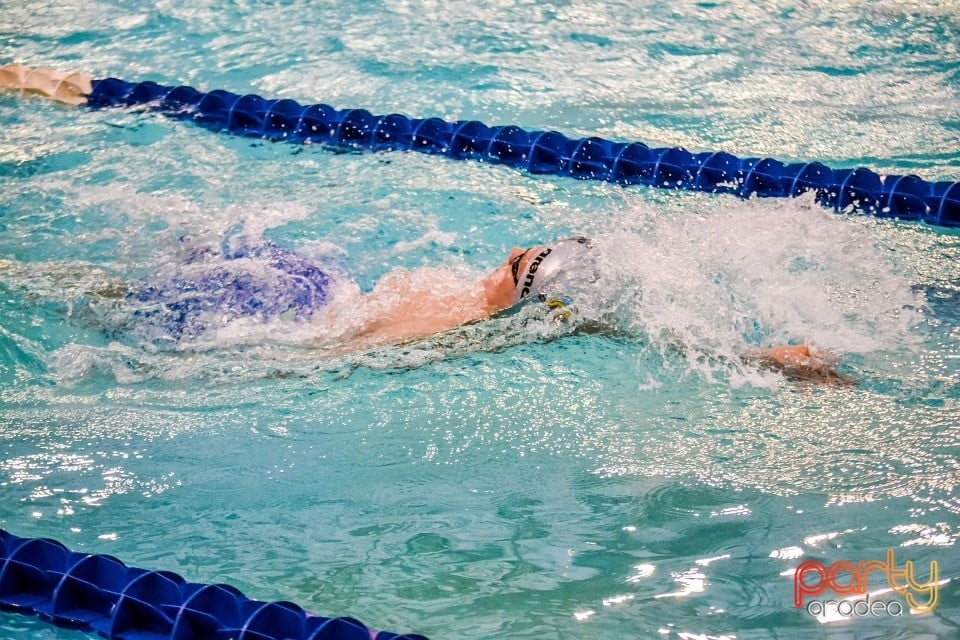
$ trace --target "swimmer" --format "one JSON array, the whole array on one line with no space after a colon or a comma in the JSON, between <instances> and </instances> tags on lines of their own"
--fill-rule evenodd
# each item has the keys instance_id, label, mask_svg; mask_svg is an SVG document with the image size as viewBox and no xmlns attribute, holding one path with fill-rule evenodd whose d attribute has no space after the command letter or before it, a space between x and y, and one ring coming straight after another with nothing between
<instances>
[{"instance_id":1,"label":"swimmer","mask_svg":"<svg viewBox=\"0 0 960 640\"><path fill-rule=\"evenodd\" d=\"M270 283L258 282L252 274L219 266L204 275L197 259L189 261L183 271L164 282L130 289L115 283L97 290L99 298L121 298L138 303L138 316L162 323L173 337L196 335L206 330L199 318L210 311L264 320L274 316L292 316L297 320L310 321L323 316L326 324L341 325L343 342L359 349L405 342L445 331L499 314L531 301L545 303L555 319L568 319L573 312L572 301L566 296L570 285L597 280L591 257L593 246L588 238L576 237L545 245L513 249L505 261L489 275L463 288L446 289L421 273L398 270L385 275L369 293L352 297L350 307L355 313L345 314L341 305L329 305L336 282L317 265L292 252L271 244L224 253L223 260L230 262L252 257L268 263L274 272ZM0 88L47 97L64 104L83 105L92 90L92 76L82 73L66 73L48 69L30 69L16 63L0 67ZM830 368L822 351L808 345L791 345L747 352L741 359L778 372L791 379L833 384L846 380Z\"/></svg>"},{"instance_id":2,"label":"swimmer","mask_svg":"<svg viewBox=\"0 0 960 640\"><path fill-rule=\"evenodd\" d=\"M24 282L46 276L56 289L77 292L93 304L123 309L123 324L117 331L137 334L151 342L193 348L207 333L236 323L259 324L273 331L297 326L318 337L310 342L332 354L369 351L383 346L411 342L506 313L515 313L530 305L540 306L551 322L583 321L575 297L599 282L598 249L589 238L579 236L525 249L515 247L503 262L487 275L474 281L453 277L449 270L430 268L414 270L396 269L383 276L367 294L335 269L269 242L232 238L225 243L182 238L181 262L163 268L164 273L138 282L110 278L102 269L73 264L31 264L0 260L0 277L9 274ZM795 345L749 351L741 360L778 373L796 382L836 386L850 383L830 368L824 353L811 345Z\"/></svg>"}]
</instances>

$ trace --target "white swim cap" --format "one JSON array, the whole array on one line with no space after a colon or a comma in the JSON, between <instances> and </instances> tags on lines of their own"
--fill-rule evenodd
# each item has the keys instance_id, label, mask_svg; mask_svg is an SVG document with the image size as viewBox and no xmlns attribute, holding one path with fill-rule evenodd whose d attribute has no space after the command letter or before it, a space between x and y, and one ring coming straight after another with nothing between
<instances>
[{"instance_id":1,"label":"white swim cap","mask_svg":"<svg viewBox=\"0 0 960 640\"><path fill-rule=\"evenodd\" d=\"M526 269L518 278L513 299L515 305L534 298L541 298L549 294L569 294L564 285L582 280L593 281L597 279L595 267L593 263L593 245L589 237L577 236L557 241L553 244L541 247L530 261Z\"/></svg>"}]
</instances>

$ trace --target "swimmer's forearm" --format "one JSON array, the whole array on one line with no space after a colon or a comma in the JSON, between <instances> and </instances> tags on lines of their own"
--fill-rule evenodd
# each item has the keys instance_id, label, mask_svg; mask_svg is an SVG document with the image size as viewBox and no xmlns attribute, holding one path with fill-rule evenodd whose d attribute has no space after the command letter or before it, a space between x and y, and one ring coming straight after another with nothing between
<instances>
[{"instance_id":1,"label":"swimmer's forearm","mask_svg":"<svg viewBox=\"0 0 960 640\"><path fill-rule=\"evenodd\" d=\"M92 76L81 72L68 73L45 68L37 69L31 69L15 63L0 67L0 89L23 92L43 96L65 104L76 105L86 104L88 95L92 92Z\"/></svg>"}]
</instances>

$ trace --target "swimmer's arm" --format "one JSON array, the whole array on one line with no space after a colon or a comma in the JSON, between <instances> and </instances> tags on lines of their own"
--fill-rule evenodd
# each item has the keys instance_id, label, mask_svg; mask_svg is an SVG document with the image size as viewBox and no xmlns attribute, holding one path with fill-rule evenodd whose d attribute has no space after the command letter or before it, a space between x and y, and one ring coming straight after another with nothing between
<instances>
[{"instance_id":1,"label":"swimmer's arm","mask_svg":"<svg viewBox=\"0 0 960 640\"><path fill-rule=\"evenodd\" d=\"M399 269L384 276L369 293L345 299L328 310L325 324L331 322L344 327L339 347L346 350L361 350L389 344L397 344L444 332L461 325L481 320L496 311L487 298L482 282L464 283L445 282L449 274L442 272L434 274L428 270L408 271Z\"/></svg>"},{"instance_id":2,"label":"swimmer's arm","mask_svg":"<svg viewBox=\"0 0 960 640\"><path fill-rule=\"evenodd\" d=\"M0 67L0 89L23 92L43 96L62 103L72 105L79 105L86 104L88 95L92 92L92 76L81 72L69 73L43 68L34 70L15 63Z\"/></svg>"},{"instance_id":3,"label":"swimmer's arm","mask_svg":"<svg viewBox=\"0 0 960 640\"><path fill-rule=\"evenodd\" d=\"M421 291L407 291L401 299L392 298L388 301L382 292L375 291L364 296L364 306L384 309L375 318L367 322L357 337L373 343L398 343L440 333L456 327L488 317L490 313L481 294L470 292L442 295Z\"/></svg>"},{"instance_id":4,"label":"swimmer's arm","mask_svg":"<svg viewBox=\"0 0 960 640\"><path fill-rule=\"evenodd\" d=\"M775 371L796 382L808 382L821 385L846 386L854 384L854 380L837 372L833 367L829 354L818 348L805 345L790 345L750 351L741 356L744 361L754 363L763 368Z\"/></svg>"}]
</instances>

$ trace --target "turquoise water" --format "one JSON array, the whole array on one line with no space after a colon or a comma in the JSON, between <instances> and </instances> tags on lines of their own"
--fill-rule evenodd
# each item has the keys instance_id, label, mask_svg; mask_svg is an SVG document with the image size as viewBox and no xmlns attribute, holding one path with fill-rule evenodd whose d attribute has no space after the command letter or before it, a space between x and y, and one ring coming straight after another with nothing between
<instances>
[{"instance_id":1,"label":"turquoise water","mask_svg":"<svg viewBox=\"0 0 960 640\"><path fill-rule=\"evenodd\" d=\"M960 624L958 540L960 533L960 235L946 230L828 213L808 201L750 201L530 176L501 167L412 154L341 153L233 138L145 113L73 109L5 95L0 99L0 259L14 261L0 276L0 526L20 536L50 536L80 550L115 555L131 565L173 570L197 582L228 582L255 598L291 600L320 615L351 615L374 627L443 638L955 638ZM476 119L588 135L913 173L929 179L960 179L960 21L951 2L733 3L384 3L115 2L0 3L0 60L284 97L412 115ZM243 232L336 264L365 291L392 268L440 267L450 280L474 278L498 265L509 250L577 232L593 234L609 250L608 272L582 306L610 328L597 336L522 315L501 318L405 346L340 356L312 346L323 327L230 323L196 342L164 346L134 330L133 314L85 294L105 283L145 279L182 260L183 236L219 243ZM940 604L931 614L824 621L793 607L792 568L808 557L828 562L882 558L890 546L925 579L930 561L940 563ZM753 346L807 340L834 351L855 388L806 389L740 363L736 355ZM0 638L84 638L34 620L0 613Z\"/></svg>"}]
</instances>

